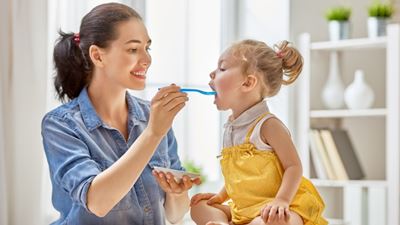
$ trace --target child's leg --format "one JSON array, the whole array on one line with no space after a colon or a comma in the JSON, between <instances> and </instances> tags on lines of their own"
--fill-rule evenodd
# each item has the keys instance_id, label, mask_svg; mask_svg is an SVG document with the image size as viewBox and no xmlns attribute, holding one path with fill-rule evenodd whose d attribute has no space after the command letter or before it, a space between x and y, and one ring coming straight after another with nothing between
<instances>
[{"instance_id":1,"label":"child's leg","mask_svg":"<svg viewBox=\"0 0 400 225\"><path fill-rule=\"evenodd\" d=\"M257 217L247 225L304 225L302 218L296 213L292 211L290 211L290 216L289 220L284 222L285 223L280 223L279 221L275 221L268 223L264 223L264 222L260 216Z\"/></svg>"},{"instance_id":2,"label":"child's leg","mask_svg":"<svg viewBox=\"0 0 400 225\"><path fill-rule=\"evenodd\" d=\"M208 205L206 200L203 200L194 205L191 208L191 216L194 222L198 225L204 225L208 223L208 222L215 222L213 223L209 223L210 224L229 224L230 218L230 209L228 206L224 205Z\"/></svg>"}]
</instances>

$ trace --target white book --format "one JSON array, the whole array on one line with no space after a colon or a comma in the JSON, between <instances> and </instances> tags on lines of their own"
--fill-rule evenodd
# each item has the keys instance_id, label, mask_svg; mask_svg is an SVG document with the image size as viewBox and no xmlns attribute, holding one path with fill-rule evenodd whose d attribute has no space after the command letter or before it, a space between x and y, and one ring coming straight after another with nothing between
<instances>
[{"instance_id":1,"label":"white book","mask_svg":"<svg viewBox=\"0 0 400 225\"><path fill-rule=\"evenodd\" d=\"M320 130L320 134L323 141L330 160L331 162L337 178L339 180L349 180L348 176L346 171L342 160L341 159L330 130L325 129L321 129L323 130Z\"/></svg>"},{"instance_id":2,"label":"white book","mask_svg":"<svg viewBox=\"0 0 400 225\"><path fill-rule=\"evenodd\" d=\"M337 178L335 172L328 155L324 144L320 135L319 131L315 129L313 129L312 132L315 142L317 146L317 150L318 150L322 160L322 164L323 164L328 178L332 180L336 180Z\"/></svg>"},{"instance_id":3,"label":"white book","mask_svg":"<svg viewBox=\"0 0 400 225\"><path fill-rule=\"evenodd\" d=\"M311 153L311 159L315 169L316 174L319 179L329 179L326 169L323 162L323 157L319 149L319 145L317 142L316 138L314 137L313 130L309 130L308 134L309 138L310 149Z\"/></svg>"}]
</instances>

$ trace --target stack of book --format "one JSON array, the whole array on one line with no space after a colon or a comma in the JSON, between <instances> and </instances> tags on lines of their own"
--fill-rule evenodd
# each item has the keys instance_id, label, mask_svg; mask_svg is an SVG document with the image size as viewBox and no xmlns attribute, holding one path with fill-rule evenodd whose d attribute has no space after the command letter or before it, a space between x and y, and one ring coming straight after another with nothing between
<instances>
[{"instance_id":1,"label":"stack of book","mask_svg":"<svg viewBox=\"0 0 400 225\"><path fill-rule=\"evenodd\" d=\"M311 159L315 169L316 174L319 179L342 180L358 180L363 179L365 175L362 168L347 131L343 129L310 129L309 134L309 138L311 154Z\"/></svg>"}]
</instances>

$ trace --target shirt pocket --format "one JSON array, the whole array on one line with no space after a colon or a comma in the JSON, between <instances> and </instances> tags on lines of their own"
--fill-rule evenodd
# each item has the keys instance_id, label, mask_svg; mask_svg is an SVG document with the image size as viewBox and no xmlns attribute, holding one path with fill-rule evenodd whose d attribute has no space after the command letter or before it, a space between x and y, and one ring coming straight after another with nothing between
<instances>
[{"instance_id":1,"label":"shirt pocket","mask_svg":"<svg viewBox=\"0 0 400 225\"><path fill-rule=\"evenodd\" d=\"M132 188L111 210L112 211L117 211L130 209L134 203L132 197ZM106 160L102 160L99 164L102 171L103 171L111 166L114 162L111 162Z\"/></svg>"}]
</instances>

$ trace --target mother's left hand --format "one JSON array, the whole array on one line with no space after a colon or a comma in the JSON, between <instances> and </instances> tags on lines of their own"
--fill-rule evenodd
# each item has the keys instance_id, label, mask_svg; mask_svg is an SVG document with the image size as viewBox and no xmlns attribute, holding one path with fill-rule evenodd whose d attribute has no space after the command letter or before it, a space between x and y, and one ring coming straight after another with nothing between
<instances>
[{"instance_id":1,"label":"mother's left hand","mask_svg":"<svg viewBox=\"0 0 400 225\"><path fill-rule=\"evenodd\" d=\"M193 184L197 185L201 184L201 182L200 178L196 178L192 180L191 178L185 175L183 177L181 182L179 183L175 180L173 175L172 174L168 172L166 173L162 172L158 172L154 170L152 172L154 177L155 177L160 186L166 193L179 194L183 193L192 188Z\"/></svg>"}]
</instances>

